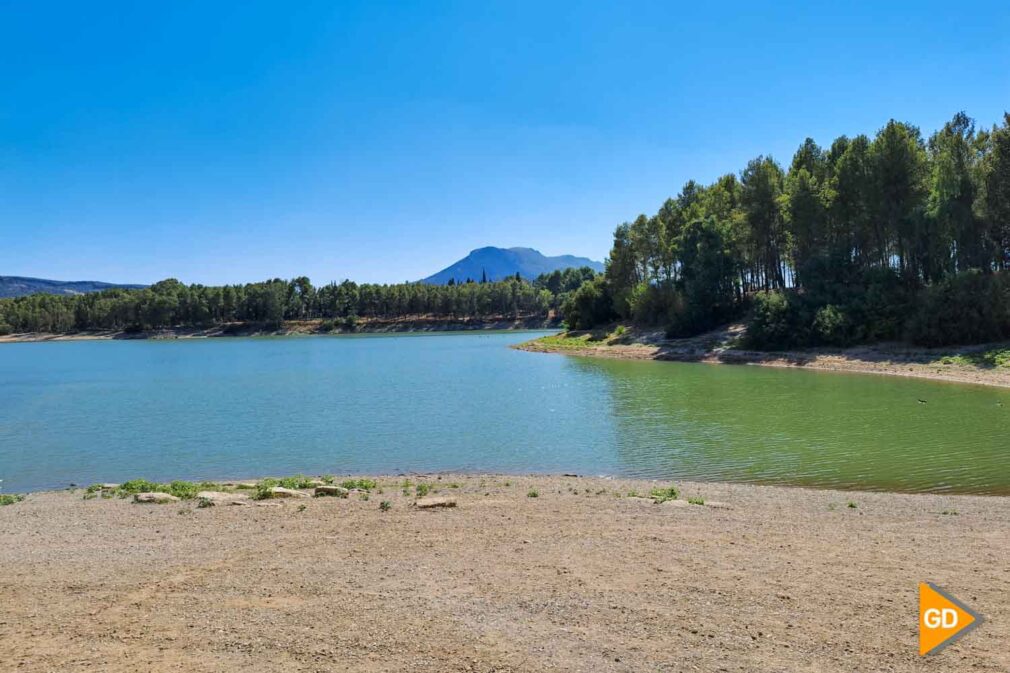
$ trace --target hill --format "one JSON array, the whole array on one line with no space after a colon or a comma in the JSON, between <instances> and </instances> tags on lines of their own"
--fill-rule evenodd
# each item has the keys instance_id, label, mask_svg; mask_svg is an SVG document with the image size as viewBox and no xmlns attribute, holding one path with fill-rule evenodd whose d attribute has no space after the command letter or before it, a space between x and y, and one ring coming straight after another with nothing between
<instances>
[{"instance_id":1,"label":"hill","mask_svg":"<svg viewBox=\"0 0 1010 673\"><path fill-rule=\"evenodd\" d=\"M494 247L485 247L471 251L467 256L444 269L422 280L423 283L436 284L446 284L452 279L460 283L468 278L479 282L485 275L488 281L500 280L518 273L524 278L531 280L542 274L564 269L587 266L597 271L603 272L603 264L586 258L567 255L548 257L531 248L516 247L506 249Z\"/></svg>"},{"instance_id":2,"label":"hill","mask_svg":"<svg viewBox=\"0 0 1010 673\"><path fill-rule=\"evenodd\" d=\"M145 287L144 285L131 284L117 284L94 281L59 281L35 278L11 276L0 276L0 298L7 298L18 297L38 293L42 293L58 295L75 295L115 288L139 289Z\"/></svg>"}]
</instances>

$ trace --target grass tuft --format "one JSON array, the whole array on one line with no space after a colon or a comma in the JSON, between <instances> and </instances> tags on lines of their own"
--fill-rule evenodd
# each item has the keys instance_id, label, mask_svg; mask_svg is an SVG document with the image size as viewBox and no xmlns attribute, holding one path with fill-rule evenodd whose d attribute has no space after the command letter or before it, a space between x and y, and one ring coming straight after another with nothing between
<instances>
[{"instance_id":1,"label":"grass tuft","mask_svg":"<svg viewBox=\"0 0 1010 673\"><path fill-rule=\"evenodd\" d=\"M667 501L679 499L679 490L673 485L666 488L653 488L650 492L650 496L657 505Z\"/></svg>"}]
</instances>

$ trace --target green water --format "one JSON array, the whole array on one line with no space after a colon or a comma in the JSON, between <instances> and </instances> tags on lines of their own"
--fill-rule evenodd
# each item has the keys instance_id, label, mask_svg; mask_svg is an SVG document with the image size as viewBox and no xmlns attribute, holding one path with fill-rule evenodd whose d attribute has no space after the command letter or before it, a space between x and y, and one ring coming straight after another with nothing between
<instances>
[{"instance_id":1,"label":"green water","mask_svg":"<svg viewBox=\"0 0 1010 673\"><path fill-rule=\"evenodd\" d=\"M535 335L514 333L483 334L37 343L0 345L0 477L5 493L138 477L202 479L296 473L393 473L413 471L560 472L678 479L723 480L859 489L1010 494L1010 390L882 377L746 367L598 360L515 351L507 346Z\"/></svg>"}]
</instances>

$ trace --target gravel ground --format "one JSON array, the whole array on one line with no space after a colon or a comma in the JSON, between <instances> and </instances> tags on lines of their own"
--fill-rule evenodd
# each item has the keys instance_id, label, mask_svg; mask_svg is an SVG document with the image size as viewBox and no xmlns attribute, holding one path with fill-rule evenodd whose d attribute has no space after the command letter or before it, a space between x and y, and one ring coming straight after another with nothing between
<instances>
[{"instance_id":1,"label":"gravel ground","mask_svg":"<svg viewBox=\"0 0 1010 673\"><path fill-rule=\"evenodd\" d=\"M371 497L296 499L247 506L139 505L120 499L82 500L82 491L35 494L0 511L0 670L5 671L790 671L1007 671L1010 667L1010 500L1000 498L839 492L722 484L681 484L683 497L704 497L708 505L672 506L626 496L630 490L645 494L656 483L585 478L440 475L426 480L459 503L455 509L417 510L400 490L400 477L383 478ZM926 662L916 654L917 583L934 581L986 616L986 624Z\"/></svg>"}]
</instances>

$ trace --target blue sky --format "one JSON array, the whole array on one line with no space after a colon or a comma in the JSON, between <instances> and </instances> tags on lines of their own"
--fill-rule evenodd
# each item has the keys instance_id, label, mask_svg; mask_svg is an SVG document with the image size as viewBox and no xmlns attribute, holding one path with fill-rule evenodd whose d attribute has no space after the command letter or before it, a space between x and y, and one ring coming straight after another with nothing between
<instances>
[{"instance_id":1,"label":"blue sky","mask_svg":"<svg viewBox=\"0 0 1010 673\"><path fill-rule=\"evenodd\" d=\"M891 117L917 124L928 134L961 108L987 126L1010 107L1010 12L1004 3L723 3L367 2L0 2L0 274L149 283L168 276L209 285L308 274L317 284L345 278L379 283L419 279L483 245L532 246L546 253L605 257L615 225L655 209L691 177L707 182L764 152L786 163L806 135L826 145L839 134L873 133Z\"/></svg>"}]
</instances>

